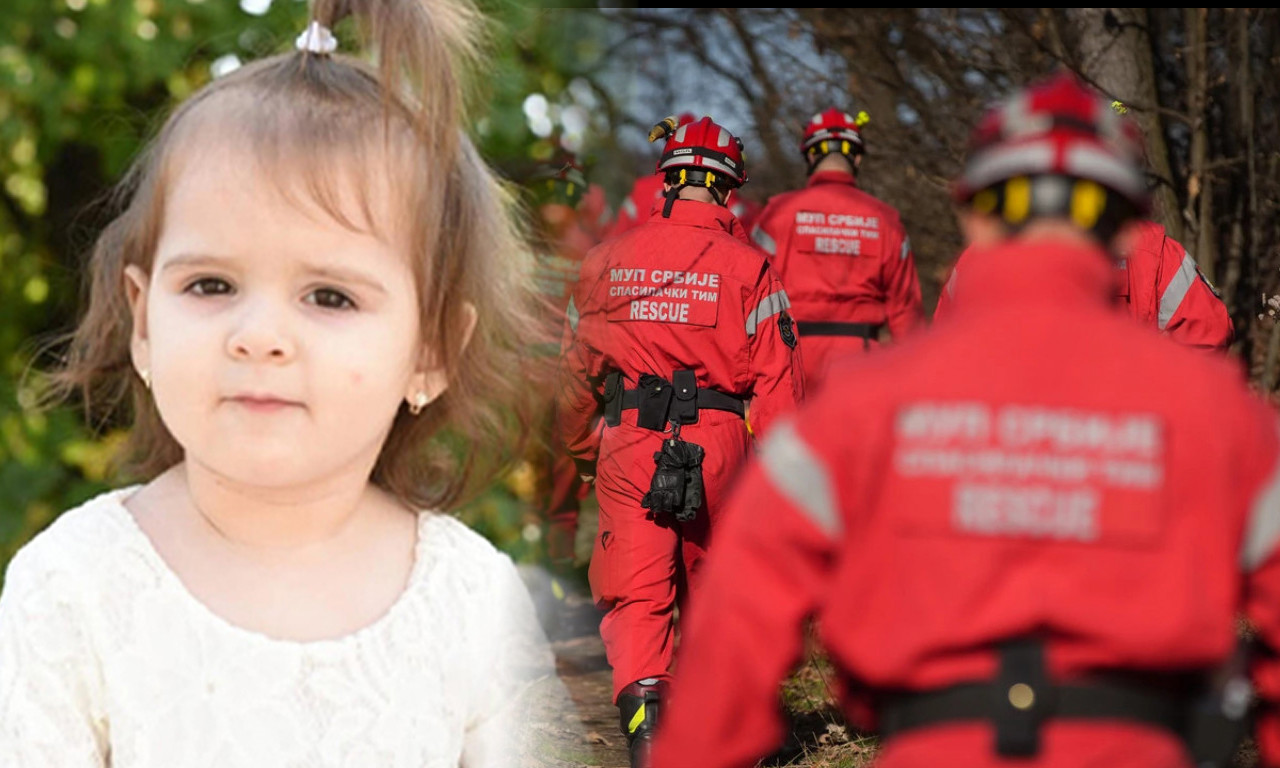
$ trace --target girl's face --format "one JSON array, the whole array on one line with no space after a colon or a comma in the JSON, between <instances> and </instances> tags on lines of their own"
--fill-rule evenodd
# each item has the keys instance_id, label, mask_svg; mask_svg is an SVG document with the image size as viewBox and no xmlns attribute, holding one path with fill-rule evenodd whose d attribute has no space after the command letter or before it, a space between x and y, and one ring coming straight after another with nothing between
<instances>
[{"instance_id":1,"label":"girl's face","mask_svg":"<svg viewBox=\"0 0 1280 768\"><path fill-rule=\"evenodd\" d=\"M135 364L151 375L153 396L166 425L189 460L233 481L260 486L295 487L350 471L371 472L401 402L423 392L432 399L443 390L444 374L428 367L419 335L419 310L414 275L406 257L407 247L342 226L300 190L294 201L280 195L280 185L257 170L251 153L227 149L195 152L173 176L151 273L129 266L127 285L134 315L133 353ZM350 221L364 224L355 196L340 203ZM390 211L390 199L373 199L374 216Z\"/></svg>"}]
</instances>

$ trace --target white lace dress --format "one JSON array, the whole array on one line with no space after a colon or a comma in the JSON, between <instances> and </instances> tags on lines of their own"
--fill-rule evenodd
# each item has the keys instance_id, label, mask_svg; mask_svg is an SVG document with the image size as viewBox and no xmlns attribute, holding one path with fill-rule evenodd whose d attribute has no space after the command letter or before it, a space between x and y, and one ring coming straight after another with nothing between
<instances>
[{"instance_id":1,"label":"white lace dress","mask_svg":"<svg viewBox=\"0 0 1280 768\"><path fill-rule=\"evenodd\" d=\"M0 605L0 767L9 768L506 768L520 764L519 719L530 691L554 675L551 655L534 615L533 604L510 558L451 516L421 513L415 563L408 587L382 619L341 639L312 642L281 641L231 625L196 599L167 566L121 503L132 487L104 494L65 514L20 551L10 564Z\"/></svg>"}]
</instances>

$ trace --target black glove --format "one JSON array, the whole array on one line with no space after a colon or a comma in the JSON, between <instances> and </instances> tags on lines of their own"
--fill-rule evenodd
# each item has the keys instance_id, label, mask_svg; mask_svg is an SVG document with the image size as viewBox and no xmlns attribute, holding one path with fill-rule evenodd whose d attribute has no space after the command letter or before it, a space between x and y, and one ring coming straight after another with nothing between
<instances>
[{"instance_id":1,"label":"black glove","mask_svg":"<svg viewBox=\"0 0 1280 768\"><path fill-rule=\"evenodd\" d=\"M705 452L701 446L675 438L663 441L662 449L654 454L656 468L651 483L650 491L643 497L641 504L652 511L656 520L661 516L670 516L681 522L686 522L694 519L703 502L704 490L701 467Z\"/></svg>"}]
</instances>

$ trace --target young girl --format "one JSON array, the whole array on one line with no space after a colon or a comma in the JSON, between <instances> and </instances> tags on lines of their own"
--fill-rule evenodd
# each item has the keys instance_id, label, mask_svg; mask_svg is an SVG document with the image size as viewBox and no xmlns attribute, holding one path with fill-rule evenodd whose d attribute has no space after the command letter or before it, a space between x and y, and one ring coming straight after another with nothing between
<instances>
[{"instance_id":1,"label":"young girl","mask_svg":"<svg viewBox=\"0 0 1280 768\"><path fill-rule=\"evenodd\" d=\"M131 404L133 446L147 484L111 491L63 515L12 559L0 603L0 766L7 768L155 768L327 766L433 768L516 765L513 739L530 691L552 661L510 558L442 511L489 477L476 459L519 450L503 432L524 397L504 376L525 346L524 267L503 193L461 129L461 61L474 50L475 11L453 0L317 0L296 52L260 61L212 83L174 113L127 183L127 208L104 232L93 253L91 304L55 380L107 419ZM354 14L379 60L377 70L335 51L334 24ZM427 449L447 431L471 440L460 466L447 468Z\"/></svg>"}]
</instances>

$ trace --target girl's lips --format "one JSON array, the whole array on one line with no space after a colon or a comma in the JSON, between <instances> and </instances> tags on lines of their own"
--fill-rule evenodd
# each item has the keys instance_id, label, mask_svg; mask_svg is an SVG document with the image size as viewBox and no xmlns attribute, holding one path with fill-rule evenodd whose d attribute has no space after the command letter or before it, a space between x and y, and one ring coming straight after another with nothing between
<instances>
[{"instance_id":1,"label":"girl's lips","mask_svg":"<svg viewBox=\"0 0 1280 768\"><path fill-rule=\"evenodd\" d=\"M256 395L243 395L229 398L229 401L248 409L258 411L275 411L293 407L300 407L301 403L270 396Z\"/></svg>"}]
</instances>

